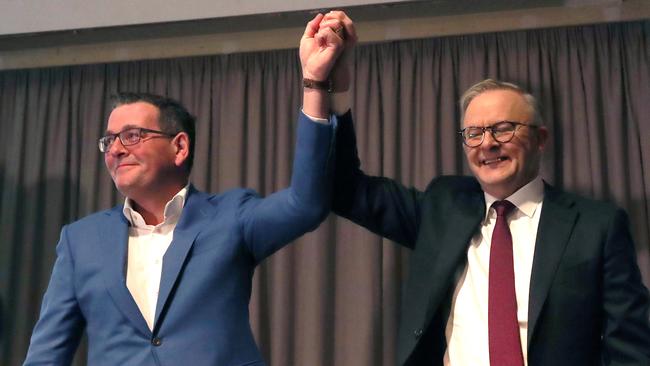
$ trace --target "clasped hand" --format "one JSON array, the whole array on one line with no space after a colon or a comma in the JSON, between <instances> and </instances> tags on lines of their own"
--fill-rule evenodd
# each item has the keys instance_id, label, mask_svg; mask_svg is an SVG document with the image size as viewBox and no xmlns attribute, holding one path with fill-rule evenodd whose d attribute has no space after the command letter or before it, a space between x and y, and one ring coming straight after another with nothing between
<instances>
[{"instance_id":1,"label":"clasped hand","mask_svg":"<svg viewBox=\"0 0 650 366\"><path fill-rule=\"evenodd\" d=\"M302 68L304 78L320 81L330 80L332 71L335 67L338 69L339 60L347 57L341 55L348 53L356 43L357 38L353 23L349 17L342 11L332 11L324 15L318 13L307 25L300 42L300 57ZM341 70L336 72L348 74L348 70ZM350 83L342 81L341 83Z\"/></svg>"}]
</instances>

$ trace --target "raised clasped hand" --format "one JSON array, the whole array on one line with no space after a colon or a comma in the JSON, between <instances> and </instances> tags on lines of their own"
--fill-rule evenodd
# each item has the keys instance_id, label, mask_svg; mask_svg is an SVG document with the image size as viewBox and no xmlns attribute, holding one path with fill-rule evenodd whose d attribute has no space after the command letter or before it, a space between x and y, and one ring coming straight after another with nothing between
<instances>
[{"instance_id":1,"label":"raised clasped hand","mask_svg":"<svg viewBox=\"0 0 650 366\"><path fill-rule=\"evenodd\" d=\"M300 57L302 68L304 78L320 81L328 80L330 72L341 54L345 48L345 42L346 34L344 26L340 20L334 19L329 19L323 23L325 17L323 14L319 14L308 23L300 42Z\"/></svg>"},{"instance_id":2,"label":"raised clasped hand","mask_svg":"<svg viewBox=\"0 0 650 366\"><path fill-rule=\"evenodd\" d=\"M331 86L335 92L341 92L349 90L351 82L352 62L352 56L353 50L357 42L357 35L353 21L342 11L330 11L324 15L323 19L320 23L319 28L319 32L326 32L328 28L337 30L339 35L344 39L344 49L342 54L337 60L329 75Z\"/></svg>"}]
</instances>

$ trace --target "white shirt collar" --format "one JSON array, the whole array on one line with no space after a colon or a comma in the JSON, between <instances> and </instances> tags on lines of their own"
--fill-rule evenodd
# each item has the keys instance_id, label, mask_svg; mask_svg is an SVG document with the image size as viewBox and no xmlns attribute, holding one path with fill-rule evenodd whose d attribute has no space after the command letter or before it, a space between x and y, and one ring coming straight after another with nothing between
<instances>
[{"instance_id":1,"label":"white shirt collar","mask_svg":"<svg viewBox=\"0 0 650 366\"><path fill-rule=\"evenodd\" d=\"M164 210L164 218L162 224L178 220L184 206L189 188L189 183L173 196L166 204ZM131 199L127 197L124 202L123 213L127 220L130 222L131 226L140 228L148 226L141 215L133 208L133 204Z\"/></svg>"},{"instance_id":2,"label":"white shirt collar","mask_svg":"<svg viewBox=\"0 0 650 366\"><path fill-rule=\"evenodd\" d=\"M542 202L544 194L544 185L542 177L538 176L530 182L518 190L508 197L506 199L516 206L522 213L531 218L534 214L540 203ZM492 205L494 202L500 200L495 197L487 193L484 193L486 206L485 215L485 219L487 219Z\"/></svg>"}]
</instances>

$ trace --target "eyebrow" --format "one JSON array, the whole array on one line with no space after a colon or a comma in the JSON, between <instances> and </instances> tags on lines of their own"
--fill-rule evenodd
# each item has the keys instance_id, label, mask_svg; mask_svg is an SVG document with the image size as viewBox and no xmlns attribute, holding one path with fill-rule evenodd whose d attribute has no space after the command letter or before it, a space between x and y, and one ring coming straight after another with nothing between
<instances>
[{"instance_id":1,"label":"eyebrow","mask_svg":"<svg viewBox=\"0 0 650 366\"><path fill-rule=\"evenodd\" d=\"M532 122L519 121L511 120L498 120L500 121L495 121L487 125L483 126L473 125L469 125L462 128L489 128L501 123L505 122L518 124L525 125L531 125Z\"/></svg>"},{"instance_id":2,"label":"eyebrow","mask_svg":"<svg viewBox=\"0 0 650 366\"><path fill-rule=\"evenodd\" d=\"M146 128L141 126L132 124L128 124L124 126L123 126L121 130L118 132L113 132L107 129L104 134L105 136L108 135L113 135L118 134L123 131L128 129L135 128Z\"/></svg>"}]
</instances>

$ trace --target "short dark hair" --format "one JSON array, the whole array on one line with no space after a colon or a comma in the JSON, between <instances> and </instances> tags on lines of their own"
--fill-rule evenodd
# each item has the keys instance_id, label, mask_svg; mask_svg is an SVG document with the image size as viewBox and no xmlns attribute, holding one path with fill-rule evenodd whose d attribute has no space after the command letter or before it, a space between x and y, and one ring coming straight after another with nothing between
<instances>
[{"instance_id":1,"label":"short dark hair","mask_svg":"<svg viewBox=\"0 0 650 366\"><path fill-rule=\"evenodd\" d=\"M122 105L131 104L139 102L146 102L158 108L160 117L158 122L162 131L171 134L176 134L183 131L189 135L189 153L186 165L188 173L192 170L195 146L195 124L196 118L188 112L188 111L179 101L166 97L148 93L138 92L120 92L111 97L111 109L114 109Z\"/></svg>"}]
</instances>

